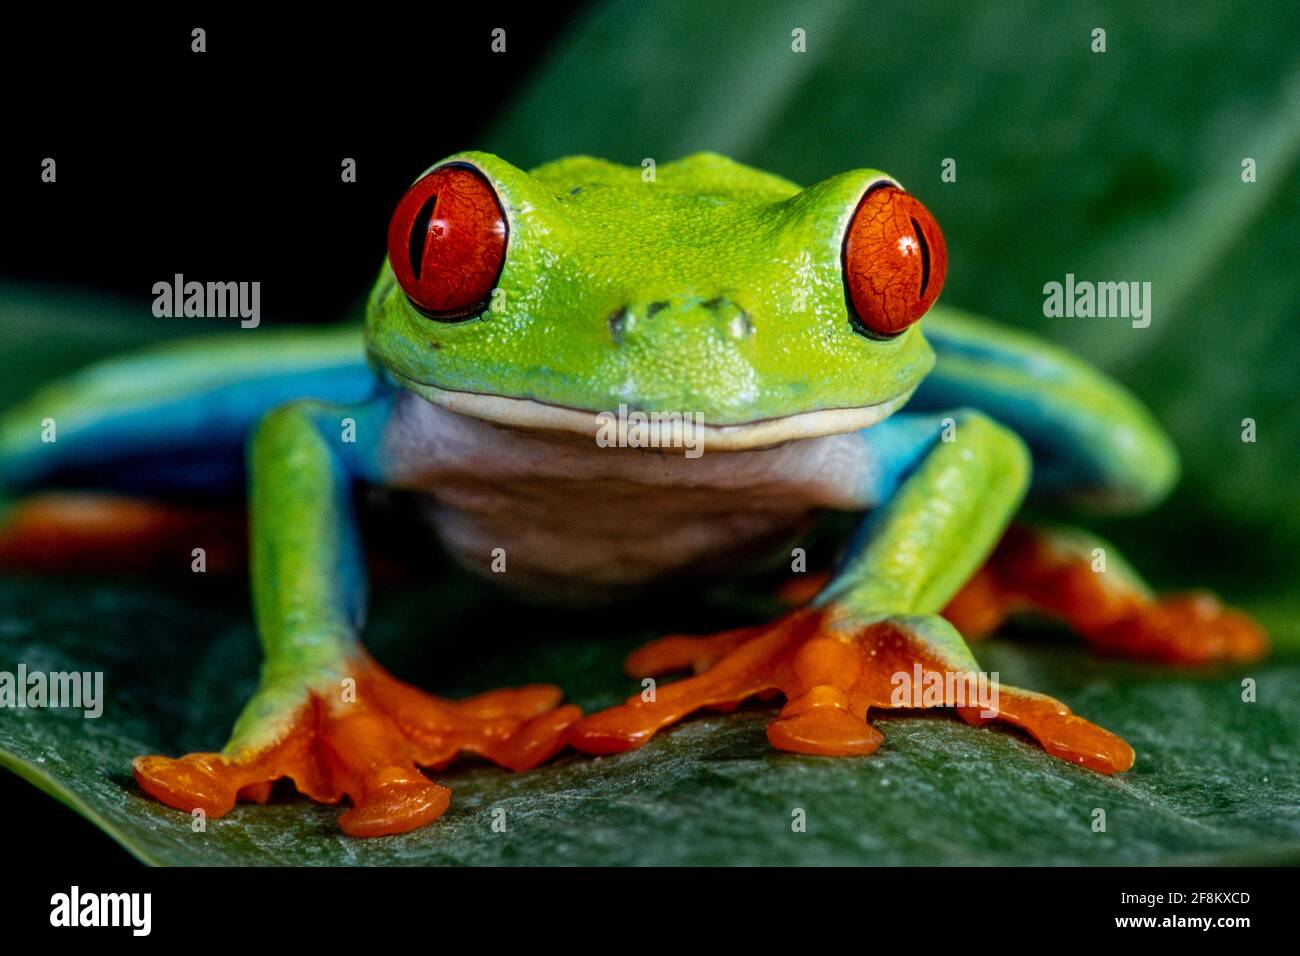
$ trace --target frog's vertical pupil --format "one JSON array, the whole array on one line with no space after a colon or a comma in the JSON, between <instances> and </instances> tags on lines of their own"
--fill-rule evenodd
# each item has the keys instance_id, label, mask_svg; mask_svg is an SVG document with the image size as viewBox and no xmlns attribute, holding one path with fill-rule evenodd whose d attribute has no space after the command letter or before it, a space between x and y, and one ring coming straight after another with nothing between
<instances>
[{"instance_id":1,"label":"frog's vertical pupil","mask_svg":"<svg viewBox=\"0 0 1300 956\"><path fill-rule=\"evenodd\" d=\"M930 251L922 229L914 216L909 218L919 245L922 261L922 269L918 299L924 298L930 275Z\"/></svg>"},{"instance_id":2,"label":"frog's vertical pupil","mask_svg":"<svg viewBox=\"0 0 1300 956\"><path fill-rule=\"evenodd\" d=\"M412 226L409 243L409 257L412 273L417 280L420 280L424 254L428 239L429 226L438 197L435 192L424 202L417 213Z\"/></svg>"}]
</instances>

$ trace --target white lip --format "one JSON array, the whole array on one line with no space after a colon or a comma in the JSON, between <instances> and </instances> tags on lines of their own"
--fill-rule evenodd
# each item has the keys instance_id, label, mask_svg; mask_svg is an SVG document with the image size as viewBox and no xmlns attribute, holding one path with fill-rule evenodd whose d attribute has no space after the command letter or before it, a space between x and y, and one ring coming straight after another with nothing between
<instances>
[{"instance_id":1,"label":"white lip","mask_svg":"<svg viewBox=\"0 0 1300 956\"><path fill-rule=\"evenodd\" d=\"M768 447L789 441L846 433L869 427L885 419L905 403L914 389L873 405L818 410L733 425L698 425L696 437L708 451L737 451ZM456 413L514 428L564 433L595 439L616 409L602 412L572 408L527 399L444 389L409 379L391 371L400 384L431 402ZM644 426L649 446L668 451L681 449L680 421L675 425L652 421ZM690 418L692 413L682 412L683 417Z\"/></svg>"}]
</instances>

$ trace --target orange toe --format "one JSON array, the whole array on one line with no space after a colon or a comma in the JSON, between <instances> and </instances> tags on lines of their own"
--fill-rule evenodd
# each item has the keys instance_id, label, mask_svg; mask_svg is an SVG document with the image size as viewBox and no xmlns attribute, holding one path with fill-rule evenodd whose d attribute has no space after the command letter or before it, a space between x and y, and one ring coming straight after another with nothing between
<instances>
[{"instance_id":1,"label":"orange toe","mask_svg":"<svg viewBox=\"0 0 1300 956\"><path fill-rule=\"evenodd\" d=\"M419 775L419 780L412 777L395 777L365 792L359 803L339 816L340 829L349 836L370 837L397 834L428 824L442 815L449 806L451 791Z\"/></svg>"},{"instance_id":2,"label":"orange toe","mask_svg":"<svg viewBox=\"0 0 1300 956\"><path fill-rule=\"evenodd\" d=\"M1257 659L1267 652L1268 640L1262 629L1246 614L1223 606L1213 595L1202 593L1156 598L1135 578L1121 569L1106 573L1094 567L1092 555L1054 533L1017 525L1008 530L987 564L968 581L942 612L968 639L991 632L1010 614L1029 611L1061 619L1096 650L1113 656L1185 665Z\"/></svg>"},{"instance_id":3,"label":"orange toe","mask_svg":"<svg viewBox=\"0 0 1300 956\"><path fill-rule=\"evenodd\" d=\"M166 805L189 812L199 808L210 817L220 817L233 808L242 785L236 777L227 772L224 759L219 754L205 753L194 753L179 759L174 759L158 756L140 756L133 761L133 774L141 789Z\"/></svg>"},{"instance_id":4,"label":"orange toe","mask_svg":"<svg viewBox=\"0 0 1300 956\"><path fill-rule=\"evenodd\" d=\"M1212 595L1202 593L1172 596L1140 605L1118 620L1096 629L1087 635L1090 645L1108 654L1180 664L1200 664L1216 662L1257 660L1267 652L1268 640L1263 630L1246 614L1223 605Z\"/></svg>"},{"instance_id":5,"label":"orange toe","mask_svg":"<svg viewBox=\"0 0 1300 956\"><path fill-rule=\"evenodd\" d=\"M777 591L778 600L790 607L800 607L812 601L831 580L831 574L827 571L809 571L796 574L785 582Z\"/></svg>"},{"instance_id":6,"label":"orange toe","mask_svg":"<svg viewBox=\"0 0 1300 956\"><path fill-rule=\"evenodd\" d=\"M630 654L625 663L625 670L631 676L639 678L688 669L698 672L708 669L717 659L756 636L761 628L743 628L703 637L679 635L669 636L647 643Z\"/></svg>"},{"instance_id":7,"label":"orange toe","mask_svg":"<svg viewBox=\"0 0 1300 956\"><path fill-rule=\"evenodd\" d=\"M1135 758L1133 749L1118 736L1074 714L1062 703L1048 696L1000 685L996 700L985 706L957 708L965 722L976 725L993 720L1006 722L1025 730L1051 755L1107 775L1131 769Z\"/></svg>"},{"instance_id":8,"label":"orange toe","mask_svg":"<svg viewBox=\"0 0 1300 956\"><path fill-rule=\"evenodd\" d=\"M875 752L883 741L883 735L862 718L853 715L848 696L838 688L830 685L820 685L789 701L782 710L779 718L768 725L767 734L769 742L778 749L807 754L830 756L865 755Z\"/></svg>"}]
</instances>

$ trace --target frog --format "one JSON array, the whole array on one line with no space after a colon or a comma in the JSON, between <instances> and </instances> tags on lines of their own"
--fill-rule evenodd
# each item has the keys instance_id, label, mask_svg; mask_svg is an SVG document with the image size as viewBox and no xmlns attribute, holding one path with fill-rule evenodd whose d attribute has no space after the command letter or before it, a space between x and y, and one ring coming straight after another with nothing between
<instances>
[{"instance_id":1,"label":"frog","mask_svg":"<svg viewBox=\"0 0 1300 956\"><path fill-rule=\"evenodd\" d=\"M263 659L259 680L221 751L136 757L131 771L142 792L176 810L221 818L241 801L264 802L282 779L311 801L348 805L337 821L348 836L381 838L433 823L452 797L437 775L464 754L516 771L533 770L566 748L601 757L632 750L696 712L777 700L765 734L775 750L820 757L867 757L886 742L871 718L892 710L943 708L973 727L997 724L1086 773L1120 774L1136 760L1129 743L1049 696L994 680L973 694L964 678L982 674L970 647L1018 614L1055 618L1098 653L1186 666L1257 659L1269 643L1256 621L1204 591L1158 595L1114 547L1086 529L1033 519L1038 502L1127 514L1158 505L1179 477L1178 452L1147 407L1113 379L1045 339L936 302L947 276L948 250L936 218L901 182L876 169L854 169L806 186L710 152L649 168L572 155L525 171L490 153L465 150L424 170L397 203L362 327L274 328L189 338L106 360L42 388L0 422L0 475L17 500L0 529L0 559L11 565L74 552L119 561L195 532L184 502L223 490L247 495L248 563ZM368 567L358 527L368 487L410 495L454 561L522 600L583 606L614 617L629 598L670 581L692 590L790 561L785 608L766 623L707 634L666 635L631 653L626 668L644 687L619 705L585 715L549 683L494 690L459 701L436 696L395 678L364 650ZM806 572L800 543L829 516L852 519L829 572ZM637 426L609 441L611 414L640 414Z\"/></svg>"}]
</instances>

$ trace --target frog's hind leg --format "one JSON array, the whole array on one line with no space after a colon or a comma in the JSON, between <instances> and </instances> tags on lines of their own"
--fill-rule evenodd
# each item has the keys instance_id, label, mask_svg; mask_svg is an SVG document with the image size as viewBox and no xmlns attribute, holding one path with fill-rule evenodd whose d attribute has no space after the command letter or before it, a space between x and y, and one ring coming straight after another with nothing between
<instances>
[{"instance_id":1,"label":"frog's hind leg","mask_svg":"<svg viewBox=\"0 0 1300 956\"><path fill-rule=\"evenodd\" d=\"M41 491L19 499L0 515L0 570L29 573L180 575L200 571L210 574L237 574L248 570L247 509L243 502L194 502L163 500L97 491ZM402 579L410 563L404 536L410 533L399 514L369 515L367 557L373 577L387 581Z\"/></svg>"},{"instance_id":2,"label":"frog's hind leg","mask_svg":"<svg viewBox=\"0 0 1300 956\"><path fill-rule=\"evenodd\" d=\"M48 492L37 493L21 499L0 517L0 568L30 572L134 572L171 570L177 573L195 570L198 561L205 572L234 572L246 566L247 554L244 505L180 504L99 492Z\"/></svg>"},{"instance_id":3,"label":"frog's hind leg","mask_svg":"<svg viewBox=\"0 0 1300 956\"><path fill-rule=\"evenodd\" d=\"M944 614L966 637L979 637L992 632L1010 615L1027 611L1063 620L1094 649L1111 655L1182 664L1256 659L1267 651L1267 640L1261 628L1247 615L1225 606L1207 592L1158 597L1112 546L1090 533L1076 529L1016 523L1007 531L988 562L970 579L944 609Z\"/></svg>"},{"instance_id":4,"label":"frog's hind leg","mask_svg":"<svg viewBox=\"0 0 1300 956\"><path fill-rule=\"evenodd\" d=\"M23 402L0 413L0 484L7 496L50 489L107 491L139 497L214 501L243 499L246 473L245 444L260 416L289 400L312 398L346 403L359 402L375 393L379 383L367 364L358 328L307 330L269 330L185 339L110 358L43 386Z\"/></svg>"},{"instance_id":5,"label":"frog's hind leg","mask_svg":"<svg viewBox=\"0 0 1300 956\"><path fill-rule=\"evenodd\" d=\"M0 493L14 503L0 516L0 567L24 571L190 571L201 547L206 571L237 570L246 564L245 445L254 424L270 409L291 399L312 397L354 403L374 393L379 384L368 367L358 328L263 330L183 339L108 358L40 388L23 402L0 413Z\"/></svg>"},{"instance_id":6,"label":"frog's hind leg","mask_svg":"<svg viewBox=\"0 0 1300 956\"><path fill-rule=\"evenodd\" d=\"M921 384L909 407L934 410L962 405L976 408L1017 432L1033 455L1031 499L1070 502L1082 508L1118 513L1151 507L1166 495L1179 474L1178 454L1150 412L1124 388L1084 362L1043 341L950 309L936 308L926 318L926 334L938 357L934 372ZM1157 598L1112 548L1079 531L1015 528L1008 533L987 567L973 576L946 611L966 634L988 632L1014 610L1032 610L1064 619L1094 647L1107 653L1178 663L1249 659L1259 656L1267 645L1262 631L1245 615L1223 607L1209 594ZM1093 551L1101 547L1106 571L1095 570Z\"/></svg>"}]
</instances>

